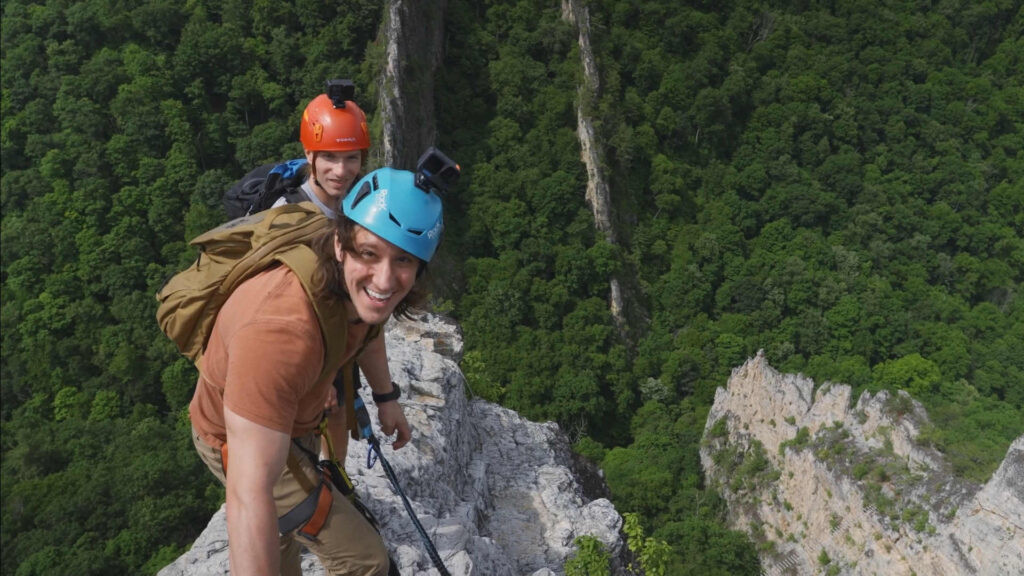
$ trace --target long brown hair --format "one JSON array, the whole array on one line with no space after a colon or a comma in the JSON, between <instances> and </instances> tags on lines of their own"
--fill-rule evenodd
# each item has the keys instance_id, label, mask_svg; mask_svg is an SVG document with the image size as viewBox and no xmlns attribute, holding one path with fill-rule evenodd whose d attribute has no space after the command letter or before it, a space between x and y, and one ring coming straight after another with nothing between
<instances>
[{"instance_id":1,"label":"long brown hair","mask_svg":"<svg viewBox=\"0 0 1024 576\"><path fill-rule=\"evenodd\" d=\"M318 258L318 266L312 280L314 294L316 298L327 300L334 299L342 301L350 300L350 296L345 290L345 282L343 269L335 254L334 241L335 237L339 238L342 250L349 253L353 252L355 233L361 226L343 214L339 214L312 242L311 246ZM424 277L427 269L427 263L419 259L419 265L413 287L410 291L398 304L392 315L397 318L412 318L415 311L421 310L427 299L426 281Z\"/></svg>"}]
</instances>

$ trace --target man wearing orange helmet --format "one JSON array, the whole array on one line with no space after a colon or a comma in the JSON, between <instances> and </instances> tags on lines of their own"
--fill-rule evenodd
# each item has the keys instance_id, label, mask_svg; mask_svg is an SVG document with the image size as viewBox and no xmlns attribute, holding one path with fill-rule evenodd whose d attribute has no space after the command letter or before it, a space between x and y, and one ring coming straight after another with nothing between
<instances>
[{"instance_id":1,"label":"man wearing orange helmet","mask_svg":"<svg viewBox=\"0 0 1024 576\"><path fill-rule=\"evenodd\" d=\"M326 92L313 99L304 109L300 123L300 140L304 149L304 157L280 163L262 165L249 172L226 192L223 199L226 215L232 219L289 203L311 201L327 216L332 219L337 215L339 204L360 174L365 164L371 143L365 114L353 100L354 86L350 79L327 80Z\"/></svg>"},{"instance_id":2,"label":"man wearing orange helmet","mask_svg":"<svg viewBox=\"0 0 1024 576\"><path fill-rule=\"evenodd\" d=\"M313 201L332 220L337 214L338 206L359 175L365 162L370 144L366 115L352 99L354 92L353 83L348 80L327 80L327 92L318 96L311 101L304 110L300 125L300 138L308 165L308 179L301 185L309 200ZM272 206L277 206L293 200L281 196Z\"/></svg>"}]
</instances>

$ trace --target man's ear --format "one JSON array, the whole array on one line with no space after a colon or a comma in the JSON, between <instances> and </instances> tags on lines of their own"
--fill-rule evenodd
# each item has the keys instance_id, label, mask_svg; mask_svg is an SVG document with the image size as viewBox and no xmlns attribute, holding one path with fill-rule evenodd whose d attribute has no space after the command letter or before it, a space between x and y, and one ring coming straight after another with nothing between
<instances>
[{"instance_id":1,"label":"man's ear","mask_svg":"<svg viewBox=\"0 0 1024 576\"><path fill-rule=\"evenodd\" d=\"M340 239L336 232L334 235L334 250L336 259L339 263L344 262L345 253L341 245Z\"/></svg>"}]
</instances>

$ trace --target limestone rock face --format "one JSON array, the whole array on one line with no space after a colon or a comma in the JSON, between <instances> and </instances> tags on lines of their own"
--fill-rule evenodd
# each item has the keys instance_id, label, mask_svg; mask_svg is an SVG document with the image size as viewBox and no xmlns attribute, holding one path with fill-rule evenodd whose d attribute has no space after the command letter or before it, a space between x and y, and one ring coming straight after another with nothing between
<instances>
[{"instance_id":1,"label":"limestone rock face","mask_svg":"<svg viewBox=\"0 0 1024 576\"><path fill-rule=\"evenodd\" d=\"M392 378L402 386L404 411L414 431L411 443L400 450L383 449L417 515L452 575L531 575L564 574L564 563L574 550L573 541L582 534L596 537L618 558L625 549L619 532L623 521L608 499L585 496L572 468L574 462L567 439L554 423L533 423L498 405L467 397L464 378L456 364L462 353L462 340L457 325L429 314L418 321L389 322L386 334ZM380 520L384 538L402 574L437 574L413 525L379 463L372 470L366 467L366 442L352 443L345 466L363 500ZM158 573L162 576L229 574L226 524L223 506L189 551ZM306 555L303 563L305 575L324 574L316 558ZM376 415L364 386L363 392L378 434ZM614 568L621 573L621 562Z\"/></svg>"},{"instance_id":2,"label":"limestone rock face","mask_svg":"<svg viewBox=\"0 0 1024 576\"><path fill-rule=\"evenodd\" d=\"M378 96L382 126L380 148L383 153L383 165L412 170L421 153L437 141L434 94L435 77L443 60L444 48L444 22L448 0L435 0L428 2L413 0L386 0L385 5L385 18L380 31L384 41L385 62L378 79Z\"/></svg>"},{"instance_id":3,"label":"limestone rock face","mask_svg":"<svg viewBox=\"0 0 1024 576\"><path fill-rule=\"evenodd\" d=\"M1013 442L1002 465L984 487L954 477L940 453L915 441L928 416L920 405L904 393L864 393L851 408L851 387L826 383L817 388L809 378L775 372L760 353L732 372L726 388L718 389L706 426L700 458L709 481L717 485L728 502L733 527L747 531L762 548L761 560L767 574L812 574L828 566L829 573L894 575L1024 574L1024 436Z\"/></svg>"}]
</instances>

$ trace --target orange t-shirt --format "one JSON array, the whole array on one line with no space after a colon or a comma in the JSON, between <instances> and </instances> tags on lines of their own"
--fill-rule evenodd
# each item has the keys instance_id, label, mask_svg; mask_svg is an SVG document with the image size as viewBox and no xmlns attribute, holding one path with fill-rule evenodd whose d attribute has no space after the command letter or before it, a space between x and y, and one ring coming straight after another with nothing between
<instances>
[{"instance_id":1,"label":"orange t-shirt","mask_svg":"<svg viewBox=\"0 0 1024 576\"><path fill-rule=\"evenodd\" d=\"M323 339L314 308L298 278L286 266L278 266L258 274L238 287L226 301L215 322L202 362L196 389L189 411L193 426L208 445L218 449L226 440L224 407L253 422L296 437L311 433L319 424L333 375L317 380L323 369L324 355ZM349 330L344 362L354 351L353 340L366 330Z\"/></svg>"}]
</instances>

